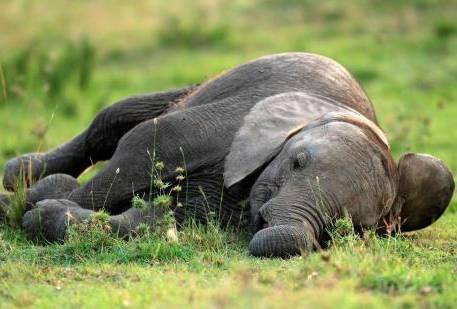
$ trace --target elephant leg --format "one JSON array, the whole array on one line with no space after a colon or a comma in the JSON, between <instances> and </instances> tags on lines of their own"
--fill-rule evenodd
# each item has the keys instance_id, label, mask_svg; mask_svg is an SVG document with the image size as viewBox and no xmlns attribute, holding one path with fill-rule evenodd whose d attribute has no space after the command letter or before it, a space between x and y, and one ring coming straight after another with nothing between
<instances>
[{"instance_id":1,"label":"elephant leg","mask_svg":"<svg viewBox=\"0 0 457 309\"><path fill-rule=\"evenodd\" d=\"M125 99L105 109L98 114L90 126L85 131L66 143L46 153L32 153L23 155L6 162L3 183L6 190L15 191L15 182L21 178L25 179L28 186L39 179L51 174L62 173L76 177L95 162L106 160L112 156L121 137L132 128L145 120L155 118L167 110L170 105L184 97L194 90L196 85L176 90L136 96Z\"/></svg>"},{"instance_id":2,"label":"elephant leg","mask_svg":"<svg viewBox=\"0 0 457 309\"><path fill-rule=\"evenodd\" d=\"M44 239L53 242L57 241L60 242L64 241L68 233L68 229L71 224L80 223L96 215L96 211L82 208L77 204L71 201L64 199L48 199L37 203L37 207L27 212L23 218L23 228L30 239ZM139 225L144 224L152 227L164 214L161 208L148 207L144 209L131 208L120 214L112 216L108 216L106 222L110 227L112 232L121 237L127 237L136 232Z\"/></svg>"},{"instance_id":3,"label":"elephant leg","mask_svg":"<svg viewBox=\"0 0 457 309\"><path fill-rule=\"evenodd\" d=\"M79 184L77 180L71 176L64 174L53 174L40 180L31 187L25 190L25 209L26 211L34 208L37 202L47 199L63 199L68 197L71 192L79 187ZM7 213L15 197L11 194L0 193L0 222L3 222L6 218Z\"/></svg>"},{"instance_id":4,"label":"elephant leg","mask_svg":"<svg viewBox=\"0 0 457 309\"><path fill-rule=\"evenodd\" d=\"M179 165L175 161L181 162L182 158L178 148L180 142L178 138L168 133L179 125L174 120L168 121L169 116L159 118L157 126L153 120L142 122L122 137L113 156L100 172L82 186L71 193L68 198L83 208L95 210L104 209L113 214L121 213L130 202L135 194L149 193L153 179L151 175L152 167L152 155L154 151L160 159L164 161L166 168L161 175L164 182L173 182L174 169ZM161 126L166 123L165 127Z\"/></svg>"},{"instance_id":5,"label":"elephant leg","mask_svg":"<svg viewBox=\"0 0 457 309\"><path fill-rule=\"evenodd\" d=\"M73 191L68 198L84 208L96 210L105 209L113 214L122 212L135 194L149 194L157 175L157 170L152 169L157 161L162 161L164 166L160 173L160 177L163 182L168 182L173 185L177 183L176 167L184 167L188 176L193 177L199 175L204 178L211 170L215 174L222 174L221 160L224 155L224 151L228 146L219 144L224 143L229 144L231 128L228 124L225 128L215 120L211 121L217 113L218 106L207 107L203 106L171 113L164 115L153 120L144 121L125 134L119 142L113 156L100 172L80 188ZM214 182L209 183L207 187L214 187Z\"/></svg>"},{"instance_id":6,"label":"elephant leg","mask_svg":"<svg viewBox=\"0 0 457 309\"><path fill-rule=\"evenodd\" d=\"M139 148L132 148L128 150L116 151L112 159L105 165L103 169L99 172L89 181L69 194L68 199L76 203L85 209L98 210L103 209L113 214L117 214L130 207L132 198L137 194L149 193L149 189L151 185L151 169L152 165L145 149L141 154Z\"/></svg>"}]
</instances>

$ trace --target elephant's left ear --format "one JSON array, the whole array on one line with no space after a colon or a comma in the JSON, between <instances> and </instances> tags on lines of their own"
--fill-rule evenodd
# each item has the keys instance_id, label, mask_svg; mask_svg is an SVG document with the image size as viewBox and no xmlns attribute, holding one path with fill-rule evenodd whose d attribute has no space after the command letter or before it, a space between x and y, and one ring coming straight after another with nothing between
<instances>
[{"instance_id":1,"label":"elephant's left ear","mask_svg":"<svg viewBox=\"0 0 457 309\"><path fill-rule=\"evenodd\" d=\"M226 187L232 186L245 178L271 159L281 150L283 144L289 136L295 133L305 126L312 120L328 112L338 110L338 107L319 98L299 92L290 92L269 97L261 101L255 105L244 119L244 123L235 136L229 153L225 160L224 182Z\"/></svg>"}]
</instances>

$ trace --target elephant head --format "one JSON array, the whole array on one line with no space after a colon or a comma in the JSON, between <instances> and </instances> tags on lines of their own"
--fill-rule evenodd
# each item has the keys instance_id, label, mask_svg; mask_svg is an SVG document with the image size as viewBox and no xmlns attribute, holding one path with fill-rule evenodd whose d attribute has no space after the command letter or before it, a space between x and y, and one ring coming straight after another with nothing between
<instances>
[{"instance_id":1,"label":"elephant head","mask_svg":"<svg viewBox=\"0 0 457 309\"><path fill-rule=\"evenodd\" d=\"M225 162L224 182L229 187L251 175L257 176L250 195L252 227L254 234L249 246L250 252L257 256L287 256L313 249L325 238L325 229L329 221L349 214L356 227L376 227L386 220L401 217L404 223L403 227L406 231L422 228L430 224L442 214L449 203L454 187L452 175L442 162L430 156L407 154L400 161L398 169L392 157L386 137L376 124L355 111L325 100L299 93L286 93L269 98L257 104L245 118L243 126L237 133Z\"/></svg>"}]
</instances>

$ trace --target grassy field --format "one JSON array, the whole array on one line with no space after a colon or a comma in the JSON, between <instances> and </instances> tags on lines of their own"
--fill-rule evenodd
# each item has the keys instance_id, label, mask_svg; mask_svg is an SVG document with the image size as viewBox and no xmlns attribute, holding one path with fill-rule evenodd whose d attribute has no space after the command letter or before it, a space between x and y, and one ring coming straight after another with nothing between
<instances>
[{"instance_id":1,"label":"grassy field","mask_svg":"<svg viewBox=\"0 0 457 309\"><path fill-rule=\"evenodd\" d=\"M457 130L454 126L457 115L457 3L453 1L361 1L328 1L317 6L306 0L271 0L195 1L163 0L126 2L122 1L11 1L0 1L0 167L11 157L26 152L49 149L70 138L85 128L100 109L126 96L181 86L202 81L238 64L262 55L288 51L308 51L332 57L349 69L360 81L375 104L381 126L387 132L396 159L405 151L430 153L442 159L457 173ZM212 225L206 228L191 226L180 232L178 244L146 232L127 243L107 235L101 222L73 230L67 244L35 245L27 241L21 231L0 225L0 308L22 307L153 307L189 305L195 307L290 307L297 305L308 307L455 307L457 302L457 203L454 197L451 207L437 223L423 231L379 239L369 233L360 239L343 226L334 228L331 249L288 260L252 258L247 254L247 238L234 231L222 231ZM81 182L94 174L93 170L83 175Z\"/></svg>"}]
</instances>

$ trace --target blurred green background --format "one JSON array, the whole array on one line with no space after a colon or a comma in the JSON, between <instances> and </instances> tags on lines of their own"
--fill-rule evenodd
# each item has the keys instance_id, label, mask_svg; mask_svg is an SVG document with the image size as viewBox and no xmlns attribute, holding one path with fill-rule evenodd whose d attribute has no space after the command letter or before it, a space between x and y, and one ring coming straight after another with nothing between
<instances>
[{"instance_id":1,"label":"blurred green background","mask_svg":"<svg viewBox=\"0 0 457 309\"><path fill-rule=\"evenodd\" d=\"M111 1L1 0L0 8L0 171L7 159L26 152L49 149L60 144L83 130L103 107L128 96L201 82L241 63L266 54L291 51L302 51L318 53L335 59L356 76L374 103L381 126L388 135L395 158L408 151L430 153L444 160L456 174L457 168L457 1L449 0L371 0L328 1L292 0L195 0ZM264 262L247 257L245 252L233 262L258 269L259 278L266 278L267 286L251 287L260 295L268 295L273 303L284 299L268 289L268 283L278 276L279 284L296 287L300 292L286 295L297 304L305 297L313 304L379 305L396 304L395 295L401 295L400 305L421 306L424 295L431 293L436 297L432 304L455 305L456 286L446 289L455 279L455 261L448 258L457 253L455 244L457 231L455 227L457 207L455 201L440 224L408 238L406 247L400 250L386 251L363 245L361 254L372 255L367 259L351 260L353 248L347 249L329 272L332 279L319 281L317 289L302 291L298 274L281 273L281 269L301 270L300 261ZM46 289L48 282L67 275L52 267L48 274L40 265L30 269L20 261L6 285L27 287L27 276L37 270L42 277L34 277L40 288L34 290L35 296L43 291L49 294L40 300L52 307L53 292ZM189 291L198 290L201 282L218 282L225 273L194 274L192 269L180 277L175 268L182 269L185 264L169 264L160 269L157 280L167 280L165 273L170 273L172 286L179 286L183 282L194 282ZM84 287L85 295L92 295L87 303L81 294L75 296L78 304L94 305L98 296L102 304L124 304L124 290L118 289L114 282L108 283L113 299L100 291L100 296L90 292L98 283L92 266L81 266L90 285ZM117 269L113 265L101 268L108 273L130 274L143 272L147 282L154 271L135 266L131 269ZM0 236L0 250L9 246L15 254L28 246L22 240L2 242ZM233 289L252 274L243 270L229 278L228 289ZM19 305L35 304L17 289L9 294L23 297ZM314 255L312 267L325 268L327 264ZM213 304L223 306L227 300L217 292ZM251 304L243 293L237 290L240 304ZM318 295L331 291L332 298L323 299ZM130 303L142 304L138 293ZM393 253L393 260L378 260ZM176 294L165 289L166 299ZM232 268L221 261L224 270ZM408 272L413 269L416 282ZM67 297L59 299L64 305ZM141 292L148 287L137 287ZM430 270L441 265L436 272ZM440 293L447 293L444 299Z\"/></svg>"}]
</instances>

